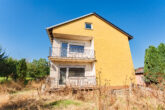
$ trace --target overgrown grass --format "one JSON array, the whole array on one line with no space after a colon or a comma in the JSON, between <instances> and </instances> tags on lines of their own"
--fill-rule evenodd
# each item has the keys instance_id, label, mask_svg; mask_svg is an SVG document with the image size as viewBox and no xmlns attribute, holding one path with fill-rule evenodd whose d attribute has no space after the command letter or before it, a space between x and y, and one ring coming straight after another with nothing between
<instances>
[{"instance_id":1,"label":"overgrown grass","mask_svg":"<svg viewBox=\"0 0 165 110\"><path fill-rule=\"evenodd\" d=\"M46 106L59 107L67 107L69 105L73 105L77 106L81 105L81 103L77 101L73 100L65 99L67 100L60 100L52 102L48 104L46 104Z\"/></svg>"},{"instance_id":2,"label":"overgrown grass","mask_svg":"<svg viewBox=\"0 0 165 110\"><path fill-rule=\"evenodd\" d=\"M10 76L7 81L6 77L0 77L0 83L8 82L12 80L12 78ZM28 80L34 80L34 78L30 77L26 77L26 80L30 81Z\"/></svg>"},{"instance_id":3,"label":"overgrown grass","mask_svg":"<svg viewBox=\"0 0 165 110\"><path fill-rule=\"evenodd\" d=\"M26 77L26 80L34 80L34 78L30 77Z\"/></svg>"},{"instance_id":4,"label":"overgrown grass","mask_svg":"<svg viewBox=\"0 0 165 110\"><path fill-rule=\"evenodd\" d=\"M6 81L6 77L0 77L0 82L4 81L5 79Z\"/></svg>"},{"instance_id":5,"label":"overgrown grass","mask_svg":"<svg viewBox=\"0 0 165 110\"><path fill-rule=\"evenodd\" d=\"M10 84L1 84L0 86L0 90L1 88L5 91L4 93L0 93L0 109L4 110L9 109L16 110L20 109L43 110L49 110L47 109L54 110L165 110L165 89L161 90L157 86L155 87L140 87L136 86L131 89L131 90L127 88L123 89L124 90L116 91L112 90L110 86L98 87L96 88L98 89L88 90L79 90L78 88L77 92L73 92L73 88L72 87L68 87L62 88L59 90L53 90L46 87L47 91L43 92L41 90L43 82L40 82L32 81L25 86L19 86L20 82L16 83L11 81ZM10 88L18 88L15 93L10 93L10 91L14 91ZM164 85L163 88L165 88Z\"/></svg>"},{"instance_id":6,"label":"overgrown grass","mask_svg":"<svg viewBox=\"0 0 165 110\"><path fill-rule=\"evenodd\" d=\"M13 80L12 79L12 78L9 77L7 81L6 77L0 77L0 83L4 83L5 82Z\"/></svg>"}]
</instances>

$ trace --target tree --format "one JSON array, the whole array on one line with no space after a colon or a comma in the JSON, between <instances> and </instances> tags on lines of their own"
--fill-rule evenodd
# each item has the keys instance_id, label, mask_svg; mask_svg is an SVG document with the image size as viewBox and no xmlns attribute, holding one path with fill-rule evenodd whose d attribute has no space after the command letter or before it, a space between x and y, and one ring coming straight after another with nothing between
<instances>
[{"instance_id":1,"label":"tree","mask_svg":"<svg viewBox=\"0 0 165 110\"><path fill-rule=\"evenodd\" d=\"M161 80L165 80L165 44L161 43L158 47L159 48L157 48L153 46L149 46L149 47L150 48L146 49L145 56L144 69L145 77L145 81L151 83L158 83L163 81Z\"/></svg>"},{"instance_id":2,"label":"tree","mask_svg":"<svg viewBox=\"0 0 165 110\"><path fill-rule=\"evenodd\" d=\"M158 73L160 69L158 68L160 68L159 65L159 56L157 48L154 47L154 46L150 46L148 47L150 48L146 49L145 56L144 68L145 78L146 82L149 82L158 83L157 77L158 79L158 74L156 73Z\"/></svg>"},{"instance_id":3,"label":"tree","mask_svg":"<svg viewBox=\"0 0 165 110\"><path fill-rule=\"evenodd\" d=\"M16 60L11 57L7 58L5 61L5 65L4 70L5 68L4 74L4 78L5 76L7 80L10 75L14 80L15 78L13 77L17 74L16 71L17 60Z\"/></svg>"},{"instance_id":4,"label":"tree","mask_svg":"<svg viewBox=\"0 0 165 110\"><path fill-rule=\"evenodd\" d=\"M5 68L4 70L5 66L5 59L7 58L6 54L2 49L0 46L0 76L4 76L4 74Z\"/></svg>"},{"instance_id":5,"label":"tree","mask_svg":"<svg viewBox=\"0 0 165 110\"><path fill-rule=\"evenodd\" d=\"M16 73L15 79L19 78L17 79L21 80L25 80L26 76L27 70L26 60L24 59L20 59L22 60L19 60L16 66L16 70L17 74Z\"/></svg>"},{"instance_id":6,"label":"tree","mask_svg":"<svg viewBox=\"0 0 165 110\"><path fill-rule=\"evenodd\" d=\"M35 59L30 63L27 64L28 68L28 76L34 78L34 79L44 77L48 75L49 73L49 66L47 61L45 60L47 59L44 59L40 58L39 60L35 60Z\"/></svg>"},{"instance_id":7,"label":"tree","mask_svg":"<svg viewBox=\"0 0 165 110\"><path fill-rule=\"evenodd\" d=\"M38 61L38 68L41 75L41 77L42 77L49 74L49 66L47 61L45 60L47 59L42 59L41 57Z\"/></svg>"},{"instance_id":8,"label":"tree","mask_svg":"<svg viewBox=\"0 0 165 110\"><path fill-rule=\"evenodd\" d=\"M6 54L5 53L0 46L0 61L1 61L7 58Z\"/></svg>"},{"instance_id":9,"label":"tree","mask_svg":"<svg viewBox=\"0 0 165 110\"><path fill-rule=\"evenodd\" d=\"M160 62L160 72L165 74L165 44L161 43L158 47L159 58Z\"/></svg>"}]
</instances>

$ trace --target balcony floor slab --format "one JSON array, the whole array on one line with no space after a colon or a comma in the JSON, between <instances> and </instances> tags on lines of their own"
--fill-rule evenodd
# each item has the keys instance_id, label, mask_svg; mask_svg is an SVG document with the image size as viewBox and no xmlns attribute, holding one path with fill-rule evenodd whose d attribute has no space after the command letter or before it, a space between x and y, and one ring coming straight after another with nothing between
<instances>
[{"instance_id":1,"label":"balcony floor slab","mask_svg":"<svg viewBox=\"0 0 165 110\"><path fill-rule=\"evenodd\" d=\"M49 58L49 60L59 62L86 62L84 63L89 62L94 62L97 60L94 58L76 58L62 57L54 57L52 56L47 58Z\"/></svg>"}]
</instances>

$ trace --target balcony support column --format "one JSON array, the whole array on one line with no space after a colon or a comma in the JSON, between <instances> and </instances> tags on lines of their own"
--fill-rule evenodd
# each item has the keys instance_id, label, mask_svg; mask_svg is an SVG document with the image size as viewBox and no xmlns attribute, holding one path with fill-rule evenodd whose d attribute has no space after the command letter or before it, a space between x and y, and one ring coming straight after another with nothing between
<instances>
[{"instance_id":1,"label":"balcony support column","mask_svg":"<svg viewBox=\"0 0 165 110\"><path fill-rule=\"evenodd\" d=\"M53 87L57 88L58 86L58 73L57 75L58 71L58 70L56 66L53 62L50 62L50 82L51 88L55 88Z\"/></svg>"}]
</instances>

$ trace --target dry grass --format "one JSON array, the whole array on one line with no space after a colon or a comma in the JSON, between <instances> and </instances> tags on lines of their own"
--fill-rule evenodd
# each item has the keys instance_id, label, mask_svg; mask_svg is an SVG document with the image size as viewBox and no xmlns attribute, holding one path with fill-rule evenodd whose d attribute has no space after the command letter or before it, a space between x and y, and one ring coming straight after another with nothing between
<instances>
[{"instance_id":1,"label":"dry grass","mask_svg":"<svg viewBox=\"0 0 165 110\"><path fill-rule=\"evenodd\" d=\"M38 82L31 82L26 86L21 85L23 84L12 82L9 83L11 84L6 84L0 85L0 109L5 110L25 110L23 109L32 110L51 110L49 109L58 110L165 110L165 90L163 86L160 91L160 89L154 86L155 87L135 87L131 90L127 89L120 90L116 90L114 91L111 87L107 86L101 87L97 87L96 86L94 90L84 89L82 90L78 89L73 91L73 88L69 87L66 87L60 90L49 91L43 92L41 90L41 85L45 82L41 81L40 83ZM49 90L48 87L47 90Z\"/></svg>"}]
</instances>

